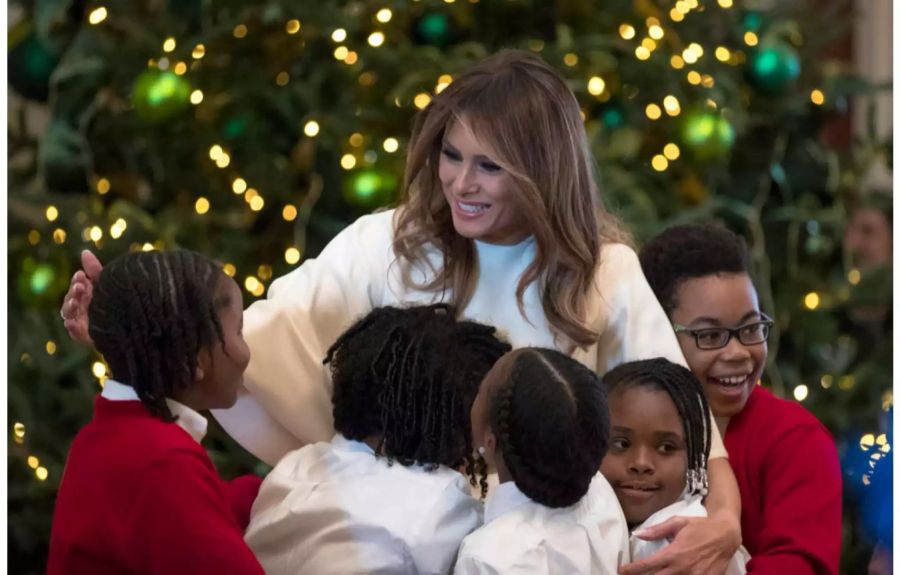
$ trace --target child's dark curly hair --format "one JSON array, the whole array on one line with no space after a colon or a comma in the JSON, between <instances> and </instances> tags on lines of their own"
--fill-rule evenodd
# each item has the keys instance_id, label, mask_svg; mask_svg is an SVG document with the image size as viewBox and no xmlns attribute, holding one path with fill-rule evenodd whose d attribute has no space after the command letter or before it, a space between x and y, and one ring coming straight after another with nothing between
<instances>
[{"instance_id":1,"label":"child's dark curly hair","mask_svg":"<svg viewBox=\"0 0 900 575\"><path fill-rule=\"evenodd\" d=\"M495 328L470 321L456 320L454 307L443 304L407 308L385 307L374 310L346 331L329 349L324 362L330 365L333 382L333 409L335 429L346 438L360 441L376 436L380 443L377 452L404 465L421 464L432 469L442 464L455 469L465 466L474 486L476 481L469 413L481 381L493 365L511 346L495 337Z\"/></svg>"},{"instance_id":2,"label":"child's dark curly hair","mask_svg":"<svg viewBox=\"0 0 900 575\"><path fill-rule=\"evenodd\" d=\"M152 414L166 421L175 420L164 400L177 390L184 389L193 384L200 350L217 342L224 342L218 311L228 305L227 295L216 291L221 281L227 278L218 264L203 255L185 250L126 253L105 266L95 285L88 312L90 336L107 363L114 378L133 388L144 405Z\"/></svg>"},{"instance_id":3,"label":"child's dark curly hair","mask_svg":"<svg viewBox=\"0 0 900 575\"><path fill-rule=\"evenodd\" d=\"M705 495L708 488L707 469L711 438L711 425L710 410L701 384L691 371L664 358L657 358L621 364L602 377L609 394L634 387L643 387L666 392L672 400L683 424L683 429L687 451L687 483L689 494L699 493Z\"/></svg>"},{"instance_id":4,"label":"child's dark curly hair","mask_svg":"<svg viewBox=\"0 0 900 575\"><path fill-rule=\"evenodd\" d=\"M576 503L586 494L608 448L610 423L606 392L599 378L594 372L575 360L555 350L539 348L523 348L512 353L500 382L490 397L490 424L496 435L498 447L508 470L518 488L532 500L550 507L565 507Z\"/></svg>"},{"instance_id":5,"label":"child's dark curly hair","mask_svg":"<svg viewBox=\"0 0 900 575\"><path fill-rule=\"evenodd\" d=\"M742 238L720 224L691 224L670 227L647 242L640 251L639 258L644 275L667 315L678 305L676 294L682 281L721 273L749 273L750 266L746 244Z\"/></svg>"}]
</instances>

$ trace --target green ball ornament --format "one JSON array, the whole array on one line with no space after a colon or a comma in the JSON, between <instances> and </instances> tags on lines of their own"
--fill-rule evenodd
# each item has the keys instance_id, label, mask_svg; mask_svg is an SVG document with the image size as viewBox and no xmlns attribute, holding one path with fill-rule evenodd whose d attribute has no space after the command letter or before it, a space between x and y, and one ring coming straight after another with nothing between
<instances>
[{"instance_id":1,"label":"green ball ornament","mask_svg":"<svg viewBox=\"0 0 900 575\"><path fill-rule=\"evenodd\" d=\"M374 169L361 169L350 173L344 182L343 197L347 202L356 207L370 209L385 205L392 200L397 189L398 179L393 173L379 171Z\"/></svg>"},{"instance_id":2,"label":"green ball ornament","mask_svg":"<svg viewBox=\"0 0 900 575\"><path fill-rule=\"evenodd\" d=\"M8 73L8 83L19 94L27 99L46 103L49 95L50 78L58 63L59 59L37 36L34 32L30 21L23 21L9 30Z\"/></svg>"},{"instance_id":3,"label":"green ball ornament","mask_svg":"<svg viewBox=\"0 0 900 575\"><path fill-rule=\"evenodd\" d=\"M625 111L622 106L617 103L612 103L603 107L600 113L600 117L603 127L608 130L614 130L623 126L626 124L626 116Z\"/></svg>"},{"instance_id":4,"label":"green ball ornament","mask_svg":"<svg viewBox=\"0 0 900 575\"><path fill-rule=\"evenodd\" d=\"M799 56L793 48L783 43L773 43L761 47L749 58L747 72L750 80L756 89L763 93L771 95L777 95L782 93L794 83L801 73L801 64Z\"/></svg>"},{"instance_id":5,"label":"green ball ornament","mask_svg":"<svg viewBox=\"0 0 900 575\"><path fill-rule=\"evenodd\" d=\"M741 22L742 29L745 31L757 32L762 28L764 20L761 12L753 10L748 10L743 15Z\"/></svg>"},{"instance_id":6,"label":"green ball ornament","mask_svg":"<svg viewBox=\"0 0 900 575\"><path fill-rule=\"evenodd\" d=\"M245 117L241 116L229 119L225 124L222 130L223 137L228 140L235 140L243 137L246 133L250 121Z\"/></svg>"},{"instance_id":7,"label":"green ball ornament","mask_svg":"<svg viewBox=\"0 0 900 575\"><path fill-rule=\"evenodd\" d=\"M139 75L135 83L132 98L132 103L139 117L147 123L156 123L167 120L175 116L190 106L190 99L191 87L187 80L171 72L164 71L154 68L149 68Z\"/></svg>"},{"instance_id":8,"label":"green ball ornament","mask_svg":"<svg viewBox=\"0 0 900 575\"><path fill-rule=\"evenodd\" d=\"M70 274L68 266L63 262L54 263L43 261L38 261L31 257L26 257L23 261L21 271L18 276L18 294L21 301L31 307L57 306L68 287L68 279Z\"/></svg>"},{"instance_id":9,"label":"green ball ornament","mask_svg":"<svg viewBox=\"0 0 900 575\"><path fill-rule=\"evenodd\" d=\"M700 161L709 161L722 159L730 153L735 140L735 130L728 120L712 110L694 110L686 112L681 127L681 139L684 146L693 158Z\"/></svg>"},{"instance_id":10,"label":"green ball ornament","mask_svg":"<svg viewBox=\"0 0 900 575\"><path fill-rule=\"evenodd\" d=\"M454 35L453 22L447 14L436 12L430 12L423 15L414 21L412 28L412 37L417 44L439 47L444 47L451 43Z\"/></svg>"}]
</instances>

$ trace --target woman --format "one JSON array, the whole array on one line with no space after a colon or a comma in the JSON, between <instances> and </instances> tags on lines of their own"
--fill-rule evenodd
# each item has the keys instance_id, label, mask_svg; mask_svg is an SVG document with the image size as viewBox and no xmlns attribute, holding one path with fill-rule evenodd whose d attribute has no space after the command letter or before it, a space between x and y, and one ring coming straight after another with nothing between
<instances>
[{"instance_id":1,"label":"woman","mask_svg":"<svg viewBox=\"0 0 900 575\"><path fill-rule=\"evenodd\" d=\"M330 381L322 363L326 350L349 325L377 306L452 302L466 318L497 326L515 347L536 346L560 349L601 374L624 361L661 355L684 365L684 359L663 311L647 285L626 234L601 205L587 139L577 101L562 77L534 54L506 50L482 61L447 87L417 116L409 148L400 208L363 217L337 235L319 255L270 285L268 299L254 303L245 312L245 337L253 352L245 378L245 391L235 408L215 414L228 432L247 449L269 463L302 444L331 439ZM670 536L683 527L674 544L653 559L629 566L625 573L642 573L665 567L660 573L721 572L739 544L739 495L718 434L712 443L710 519L675 520L655 530L654 537ZM90 281L78 271L62 308L67 327L77 340L83 331L83 310L90 295Z\"/></svg>"}]
</instances>

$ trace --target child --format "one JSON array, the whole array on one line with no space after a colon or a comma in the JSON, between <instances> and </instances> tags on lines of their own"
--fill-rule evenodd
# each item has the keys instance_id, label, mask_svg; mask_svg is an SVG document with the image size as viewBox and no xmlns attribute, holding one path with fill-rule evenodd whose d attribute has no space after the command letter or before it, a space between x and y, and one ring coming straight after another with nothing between
<instances>
[{"instance_id":1,"label":"child","mask_svg":"<svg viewBox=\"0 0 900 575\"><path fill-rule=\"evenodd\" d=\"M212 260L188 251L126 253L108 265L97 280L89 309L90 335L116 380L108 379L95 403L94 419L79 432L71 448L57 498L51 537L48 574L145 574L263 574L262 569L241 537L261 479L247 476L229 484L221 480L200 443L208 423L198 411L234 406L250 354L242 335L242 297L238 286Z\"/></svg>"},{"instance_id":2,"label":"child","mask_svg":"<svg viewBox=\"0 0 900 575\"><path fill-rule=\"evenodd\" d=\"M609 483L597 472L609 438L609 416L604 389L595 373L578 362L552 349L522 348L503 357L483 380L471 414L473 438L487 464L497 469L500 484L486 501L484 526L465 538L461 546L455 574L518 573L616 574L618 566L628 561L628 536L624 517Z\"/></svg>"},{"instance_id":3,"label":"child","mask_svg":"<svg viewBox=\"0 0 900 575\"><path fill-rule=\"evenodd\" d=\"M612 429L610 447L601 465L601 471L611 484L622 507L629 528L633 531L656 525L674 516L707 516L702 500L708 489L706 462L709 454L711 426L708 406L700 384L690 371L663 358L623 363L602 377L609 396ZM632 562L649 557L669 544L666 540L646 541L633 536L630 541ZM732 559L726 575L746 574L746 552L741 549Z\"/></svg>"},{"instance_id":4,"label":"child","mask_svg":"<svg viewBox=\"0 0 900 575\"><path fill-rule=\"evenodd\" d=\"M246 539L269 575L288 574L402 573L441 574L449 573L463 537L480 525L480 503L471 496L467 480L459 470L465 468L475 486L475 464L468 415L482 377L511 346L496 339L494 328L473 322L456 320L454 308L442 304L404 309L389 307L375 309L345 332L328 351L325 362L330 364L334 384L333 405L335 436L330 442L312 444L287 454L266 478L254 504Z\"/></svg>"},{"instance_id":5,"label":"child","mask_svg":"<svg viewBox=\"0 0 900 575\"><path fill-rule=\"evenodd\" d=\"M780 399L758 384L767 356L766 341L774 322L760 311L757 294L749 274L748 255L743 241L724 227L713 225L687 225L670 228L651 240L641 251L640 260L649 283L674 326L689 367L702 384L725 443L740 488L742 504L742 533L744 545L753 557L748 564L748 573L837 574L841 543L841 474L834 442L825 427L797 403Z\"/></svg>"}]
</instances>

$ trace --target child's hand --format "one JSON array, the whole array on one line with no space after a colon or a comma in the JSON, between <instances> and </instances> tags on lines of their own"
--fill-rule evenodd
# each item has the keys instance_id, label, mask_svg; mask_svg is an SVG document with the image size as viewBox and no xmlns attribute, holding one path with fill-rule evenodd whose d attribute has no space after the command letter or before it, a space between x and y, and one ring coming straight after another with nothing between
<instances>
[{"instance_id":1,"label":"child's hand","mask_svg":"<svg viewBox=\"0 0 900 575\"><path fill-rule=\"evenodd\" d=\"M93 345L89 332L88 307L92 298L93 284L99 277L102 270L102 265L97 257L87 249L81 253L82 269L73 274L69 289L66 294L60 311L65 327L71 338L75 341L89 345Z\"/></svg>"},{"instance_id":2,"label":"child's hand","mask_svg":"<svg viewBox=\"0 0 900 575\"><path fill-rule=\"evenodd\" d=\"M619 570L619 575L686 575L697 573L716 575L724 574L732 557L740 544L739 528L724 520L696 517L674 517L662 523L635 533L639 538L647 540L657 540L665 538L672 540L672 544L649 558L623 566Z\"/></svg>"}]
</instances>

